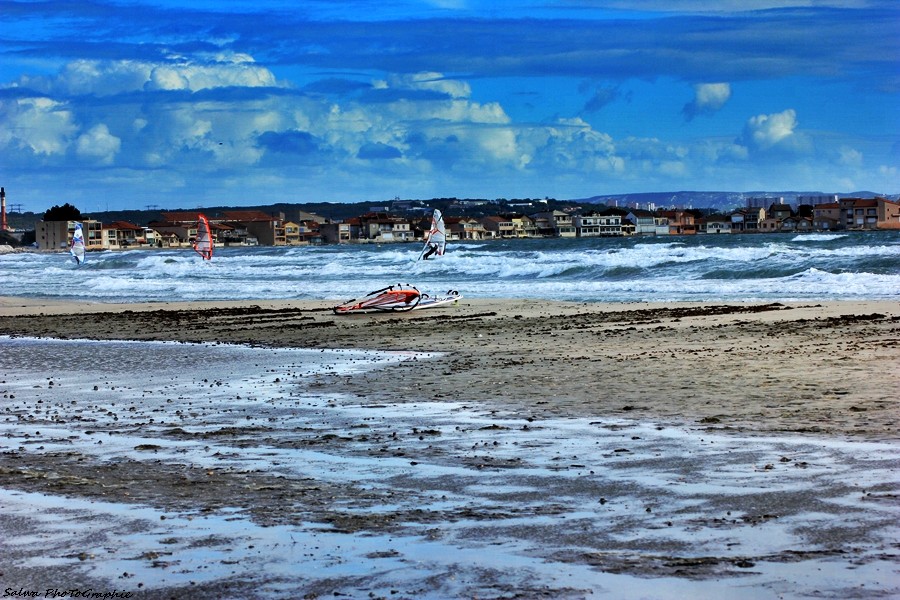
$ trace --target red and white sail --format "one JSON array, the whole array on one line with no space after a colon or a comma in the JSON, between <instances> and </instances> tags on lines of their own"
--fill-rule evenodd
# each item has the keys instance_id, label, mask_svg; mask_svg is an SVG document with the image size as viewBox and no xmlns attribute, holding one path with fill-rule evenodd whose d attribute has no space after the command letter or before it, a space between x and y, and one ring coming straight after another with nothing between
<instances>
[{"instance_id":1,"label":"red and white sail","mask_svg":"<svg viewBox=\"0 0 900 600\"><path fill-rule=\"evenodd\" d=\"M198 214L197 235L193 247L196 252L205 260L211 260L214 246L208 219L204 215Z\"/></svg>"},{"instance_id":2,"label":"red and white sail","mask_svg":"<svg viewBox=\"0 0 900 600\"><path fill-rule=\"evenodd\" d=\"M420 301L421 295L418 289L407 284L396 284L370 293L361 299L350 300L332 309L335 314L345 314L361 312L402 312L412 310Z\"/></svg>"}]
</instances>

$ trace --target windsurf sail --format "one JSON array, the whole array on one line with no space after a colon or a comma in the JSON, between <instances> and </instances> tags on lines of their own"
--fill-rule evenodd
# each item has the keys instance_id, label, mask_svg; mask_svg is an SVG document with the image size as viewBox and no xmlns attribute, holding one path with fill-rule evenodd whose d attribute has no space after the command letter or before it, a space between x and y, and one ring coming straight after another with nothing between
<instances>
[{"instance_id":1,"label":"windsurf sail","mask_svg":"<svg viewBox=\"0 0 900 600\"><path fill-rule=\"evenodd\" d=\"M82 223L76 222L71 244L70 248L70 252L77 264L80 265L84 263L85 259L85 246Z\"/></svg>"},{"instance_id":2,"label":"windsurf sail","mask_svg":"<svg viewBox=\"0 0 900 600\"><path fill-rule=\"evenodd\" d=\"M210 227L207 219L203 214L198 214L197 235L193 247L196 252L205 260L211 260L213 253L213 242Z\"/></svg>"},{"instance_id":3,"label":"windsurf sail","mask_svg":"<svg viewBox=\"0 0 900 600\"><path fill-rule=\"evenodd\" d=\"M370 293L360 299L353 299L332 308L334 314L347 314L357 312L372 312L376 311L387 312L400 312L412 310L419 302L421 298L420 292L414 287L407 284L396 284Z\"/></svg>"},{"instance_id":4,"label":"windsurf sail","mask_svg":"<svg viewBox=\"0 0 900 600\"><path fill-rule=\"evenodd\" d=\"M440 256L444 254L446 245L446 235L444 221L441 213L438 209L434 209L432 217L431 228L427 235L425 245L420 254L418 259L425 260L434 255Z\"/></svg>"}]
</instances>

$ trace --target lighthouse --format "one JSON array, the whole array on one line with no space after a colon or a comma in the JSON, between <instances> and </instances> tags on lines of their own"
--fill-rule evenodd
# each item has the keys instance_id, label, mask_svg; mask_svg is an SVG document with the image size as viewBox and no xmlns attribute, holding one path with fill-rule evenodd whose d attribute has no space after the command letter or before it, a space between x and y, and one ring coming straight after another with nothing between
<instances>
[{"instance_id":1,"label":"lighthouse","mask_svg":"<svg viewBox=\"0 0 900 600\"><path fill-rule=\"evenodd\" d=\"M5 189L2 187L0 187L0 231L7 231L6 204L6 198Z\"/></svg>"}]
</instances>

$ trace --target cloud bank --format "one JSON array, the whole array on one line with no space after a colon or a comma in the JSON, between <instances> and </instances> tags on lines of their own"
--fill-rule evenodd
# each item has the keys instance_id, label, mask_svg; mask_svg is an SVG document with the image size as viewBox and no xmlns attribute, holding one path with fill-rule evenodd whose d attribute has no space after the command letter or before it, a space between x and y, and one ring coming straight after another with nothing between
<instances>
[{"instance_id":1,"label":"cloud bank","mask_svg":"<svg viewBox=\"0 0 900 600\"><path fill-rule=\"evenodd\" d=\"M375 5L354 3L317 14L314 2L292 9L281 3L215 11L137 4L130 9L96 0L88 3L4 2L9 23L0 82L0 148L6 187L39 205L102 195L116 203L159 203L159 195L189 206L248 195L256 201L362 200L397 196L580 197L603 193L676 189L826 188L849 182L878 190L894 184L900 138L897 6L875 2L833 2L824 9L768 3L723 5L713 14L693 2L648 4L638 19L611 2L576 3L564 10L535 4L538 18L499 17L462 6L435 6L412 17ZM835 102L835 90L854 97L866 110Z\"/></svg>"}]
</instances>

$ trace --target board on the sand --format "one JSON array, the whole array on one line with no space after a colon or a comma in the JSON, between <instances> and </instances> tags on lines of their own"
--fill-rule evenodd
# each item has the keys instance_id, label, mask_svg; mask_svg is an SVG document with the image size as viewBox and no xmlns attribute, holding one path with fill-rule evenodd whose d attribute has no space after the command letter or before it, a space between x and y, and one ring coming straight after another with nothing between
<instances>
[{"instance_id":1,"label":"board on the sand","mask_svg":"<svg viewBox=\"0 0 900 600\"><path fill-rule=\"evenodd\" d=\"M427 294L422 294L418 303L410 310L418 310L437 307L458 302L458 301L464 297L455 290L449 290L446 295L438 296L431 296Z\"/></svg>"},{"instance_id":2,"label":"board on the sand","mask_svg":"<svg viewBox=\"0 0 900 600\"><path fill-rule=\"evenodd\" d=\"M372 292L361 299L353 299L332 308L334 314L344 314L364 312L399 312L412 310L416 307L422 298L422 294L414 287L407 284L398 284Z\"/></svg>"}]
</instances>

